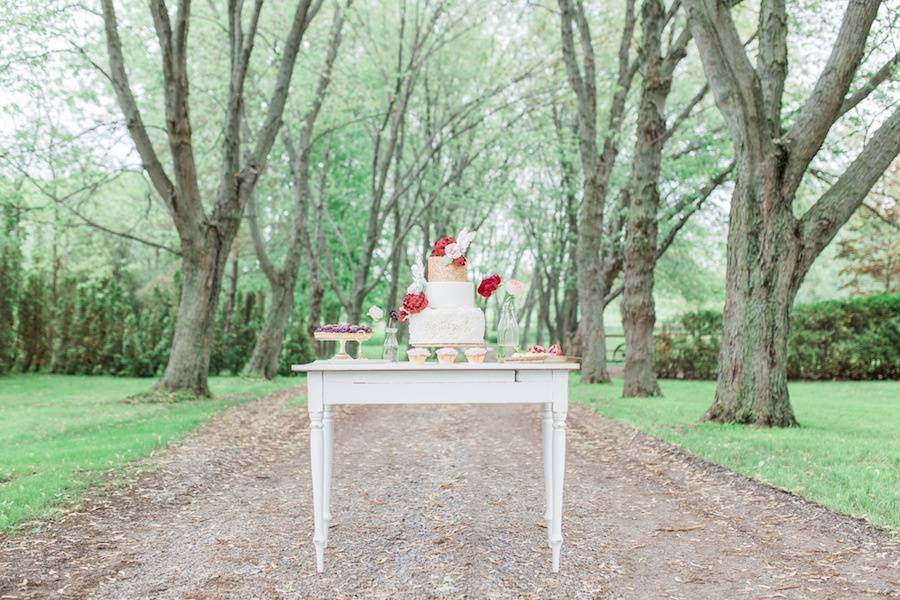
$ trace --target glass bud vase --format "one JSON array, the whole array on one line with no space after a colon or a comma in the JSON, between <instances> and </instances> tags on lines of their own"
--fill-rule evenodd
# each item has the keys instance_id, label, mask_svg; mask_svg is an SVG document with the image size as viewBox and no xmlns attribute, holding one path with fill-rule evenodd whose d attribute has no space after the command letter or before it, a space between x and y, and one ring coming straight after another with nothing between
<instances>
[{"instance_id":1,"label":"glass bud vase","mask_svg":"<svg viewBox=\"0 0 900 600\"><path fill-rule=\"evenodd\" d=\"M501 360L509 358L517 349L519 341L519 329L512 295L507 295L503 303L501 310L501 314L497 332L497 342L498 346L497 351L498 356Z\"/></svg>"},{"instance_id":2,"label":"glass bud vase","mask_svg":"<svg viewBox=\"0 0 900 600\"><path fill-rule=\"evenodd\" d=\"M383 360L390 362L397 362L398 358L399 343L397 337L397 328L389 327L385 329L385 334L383 348Z\"/></svg>"}]
</instances>

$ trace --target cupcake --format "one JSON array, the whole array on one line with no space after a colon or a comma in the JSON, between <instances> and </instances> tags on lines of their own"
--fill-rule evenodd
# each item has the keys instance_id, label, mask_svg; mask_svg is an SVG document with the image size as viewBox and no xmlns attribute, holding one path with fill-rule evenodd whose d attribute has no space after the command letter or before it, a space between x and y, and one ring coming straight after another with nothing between
<instances>
[{"instance_id":1,"label":"cupcake","mask_svg":"<svg viewBox=\"0 0 900 600\"><path fill-rule=\"evenodd\" d=\"M484 348L475 347L465 350L465 355L468 362L475 363L480 363L484 362L485 356L488 351Z\"/></svg>"},{"instance_id":2,"label":"cupcake","mask_svg":"<svg viewBox=\"0 0 900 600\"><path fill-rule=\"evenodd\" d=\"M453 348L442 348L436 351L437 357L439 362L443 364L454 364L457 354L457 350Z\"/></svg>"},{"instance_id":3,"label":"cupcake","mask_svg":"<svg viewBox=\"0 0 900 600\"><path fill-rule=\"evenodd\" d=\"M407 351L407 357L410 362L417 363L424 363L430 354L429 350L422 348L412 348Z\"/></svg>"}]
</instances>

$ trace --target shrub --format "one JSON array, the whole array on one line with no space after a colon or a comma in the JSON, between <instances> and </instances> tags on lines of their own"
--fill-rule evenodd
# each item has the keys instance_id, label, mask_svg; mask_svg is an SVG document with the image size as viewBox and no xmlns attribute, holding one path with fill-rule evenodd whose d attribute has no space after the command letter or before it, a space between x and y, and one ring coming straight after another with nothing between
<instances>
[{"instance_id":1,"label":"shrub","mask_svg":"<svg viewBox=\"0 0 900 600\"><path fill-rule=\"evenodd\" d=\"M287 329L279 361L279 375L291 375L291 365L311 362L316 359L304 315L297 311L292 317Z\"/></svg>"},{"instance_id":2,"label":"shrub","mask_svg":"<svg viewBox=\"0 0 900 600\"><path fill-rule=\"evenodd\" d=\"M788 352L788 377L798 379L900 379L900 294L882 294L868 297L855 297L848 300L830 301L807 305L798 305L793 309Z\"/></svg>"},{"instance_id":3,"label":"shrub","mask_svg":"<svg viewBox=\"0 0 900 600\"><path fill-rule=\"evenodd\" d=\"M900 379L900 294L885 294L794 306L792 313L788 347L788 377L794 379ZM722 318L720 313L711 310L684 314L673 322L662 327L655 340L658 376L669 378L712 379L716 377Z\"/></svg>"},{"instance_id":4,"label":"shrub","mask_svg":"<svg viewBox=\"0 0 900 600\"><path fill-rule=\"evenodd\" d=\"M12 232L16 223L11 214L5 211L0 217L6 217L0 225L0 375L9 372L15 363L17 355L16 336L16 311L19 300L22 280L21 253L18 240L13 237Z\"/></svg>"},{"instance_id":5,"label":"shrub","mask_svg":"<svg viewBox=\"0 0 900 600\"><path fill-rule=\"evenodd\" d=\"M714 379L716 375L722 323L722 316L719 312L707 310L683 314L671 324L664 325L655 338L657 372L659 377L668 378Z\"/></svg>"}]
</instances>

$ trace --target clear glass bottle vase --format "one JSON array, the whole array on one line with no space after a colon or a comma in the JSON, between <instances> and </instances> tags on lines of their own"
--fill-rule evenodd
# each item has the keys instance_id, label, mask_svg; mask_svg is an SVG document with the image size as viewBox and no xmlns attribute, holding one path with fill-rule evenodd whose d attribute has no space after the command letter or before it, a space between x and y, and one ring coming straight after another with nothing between
<instances>
[{"instance_id":1,"label":"clear glass bottle vase","mask_svg":"<svg viewBox=\"0 0 900 600\"><path fill-rule=\"evenodd\" d=\"M503 359L509 358L513 353L517 351L519 342L519 326L517 321L515 308L512 295L507 295L502 304L500 320L498 325L497 336L497 350L498 358Z\"/></svg>"},{"instance_id":2,"label":"clear glass bottle vase","mask_svg":"<svg viewBox=\"0 0 900 600\"><path fill-rule=\"evenodd\" d=\"M397 362L398 358L399 345L397 337L397 328L388 327L385 330L383 349L383 359L389 362Z\"/></svg>"}]
</instances>

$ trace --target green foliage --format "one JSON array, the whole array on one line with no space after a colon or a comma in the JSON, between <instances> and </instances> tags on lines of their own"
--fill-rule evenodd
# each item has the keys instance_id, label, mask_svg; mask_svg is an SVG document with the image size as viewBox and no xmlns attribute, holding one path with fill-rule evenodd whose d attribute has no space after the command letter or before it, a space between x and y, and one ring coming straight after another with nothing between
<instances>
[{"instance_id":1,"label":"green foliage","mask_svg":"<svg viewBox=\"0 0 900 600\"><path fill-rule=\"evenodd\" d=\"M3 221L0 225L0 375L9 372L15 363L17 353L16 344L15 310L18 303L21 290L22 266L22 254L17 240L13 234L17 222L10 207L5 207L2 215Z\"/></svg>"},{"instance_id":2,"label":"green foliage","mask_svg":"<svg viewBox=\"0 0 900 600\"><path fill-rule=\"evenodd\" d=\"M210 359L210 374L215 375L227 371L234 375L240 374L251 357L258 332L264 321L265 295L261 292L248 292L236 294L236 307L228 314L226 305L220 307L218 321L214 334Z\"/></svg>"},{"instance_id":3,"label":"green foliage","mask_svg":"<svg viewBox=\"0 0 900 600\"><path fill-rule=\"evenodd\" d=\"M22 295L17 308L17 341L19 348L19 369L24 372L37 371L45 367L50 361L50 328L47 292L47 288L42 272L32 272L27 275Z\"/></svg>"},{"instance_id":4,"label":"green foliage","mask_svg":"<svg viewBox=\"0 0 900 600\"><path fill-rule=\"evenodd\" d=\"M840 274L849 277L849 281L842 287L849 289L852 295L864 295L868 292L900 293L900 236L896 233L900 225L900 202L881 211L869 212L876 210L871 208L856 213L838 243L838 250L836 258L846 260L847 264L841 269ZM889 179L892 175L900 182L900 167L898 173L886 175L884 179Z\"/></svg>"},{"instance_id":5,"label":"green foliage","mask_svg":"<svg viewBox=\"0 0 900 600\"><path fill-rule=\"evenodd\" d=\"M629 422L642 431L677 445L706 460L813 500L838 511L867 519L874 525L900 531L900 471L897 467L897 458L900 454L900 413L897 409L900 386L899 382L796 382L789 385L791 400L801 428L761 428L698 422L714 397L715 383L702 381L659 381L665 397L649 399L621 398L622 380L618 379L609 385L581 385L574 375L569 395L573 400L588 403L604 415Z\"/></svg>"},{"instance_id":6,"label":"green foliage","mask_svg":"<svg viewBox=\"0 0 900 600\"><path fill-rule=\"evenodd\" d=\"M292 316L288 326L279 361L279 375L291 375L290 365L315 361L316 357L303 315L298 311Z\"/></svg>"},{"instance_id":7,"label":"green foliage","mask_svg":"<svg viewBox=\"0 0 900 600\"><path fill-rule=\"evenodd\" d=\"M0 374L8 372L13 365L22 372L45 371L61 374L151 376L159 374L166 364L174 328L175 313L171 296L155 288L143 302L127 283L127 278L108 276L81 278L72 274L64 275L54 288L46 273L35 269L25 275L22 289L17 302L4 303L0 318L14 314L14 343L10 349L4 345L3 357L16 357L15 365L5 359ZM0 279L0 285L7 285L9 272L4 272Z\"/></svg>"},{"instance_id":8,"label":"green foliage","mask_svg":"<svg viewBox=\"0 0 900 600\"><path fill-rule=\"evenodd\" d=\"M722 314L716 311L704 310L684 314L676 319L674 323L664 325L660 333L655 336L655 351L658 377L665 378L713 379L716 375L722 323Z\"/></svg>"},{"instance_id":9,"label":"green foliage","mask_svg":"<svg viewBox=\"0 0 900 600\"><path fill-rule=\"evenodd\" d=\"M885 294L795 306L792 313L788 350L788 377L794 379L900 379L900 295ZM701 311L682 315L674 323L665 325L656 337L657 373L661 378L714 379L716 375L722 320L721 314L715 311Z\"/></svg>"},{"instance_id":10,"label":"green foliage","mask_svg":"<svg viewBox=\"0 0 900 600\"><path fill-rule=\"evenodd\" d=\"M795 307L792 314L788 359L788 376L797 379L900 379L900 294L883 294L840 301L829 301Z\"/></svg>"},{"instance_id":11,"label":"green foliage","mask_svg":"<svg viewBox=\"0 0 900 600\"><path fill-rule=\"evenodd\" d=\"M151 377L160 373L166 364L174 332L175 320L175 310L171 297L155 288L150 299L142 310L129 314L125 320L121 354L122 368L121 375L141 377Z\"/></svg>"}]
</instances>

